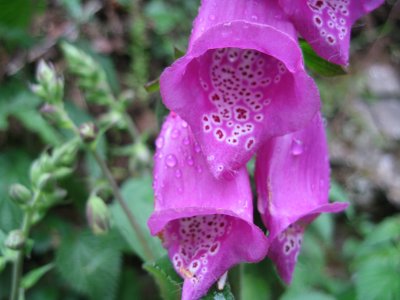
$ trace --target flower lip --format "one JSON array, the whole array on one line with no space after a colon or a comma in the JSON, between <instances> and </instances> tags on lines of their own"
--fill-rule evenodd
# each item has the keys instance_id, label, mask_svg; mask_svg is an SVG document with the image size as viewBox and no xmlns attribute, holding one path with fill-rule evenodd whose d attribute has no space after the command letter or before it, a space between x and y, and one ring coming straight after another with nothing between
<instances>
[{"instance_id":1,"label":"flower lip","mask_svg":"<svg viewBox=\"0 0 400 300\"><path fill-rule=\"evenodd\" d=\"M342 65L348 65L351 29L354 22L365 14L373 10L383 3L383 0L295 0L279 0L280 5L285 12L291 19L299 33L305 38L319 55L331 62Z\"/></svg>"},{"instance_id":2,"label":"flower lip","mask_svg":"<svg viewBox=\"0 0 400 300\"><path fill-rule=\"evenodd\" d=\"M240 48L220 48L209 50L202 55L195 58L187 56L176 62L171 68L164 72L161 78L161 93L165 103L191 125L194 134L199 142L206 157L210 168L215 177L220 178L230 174L235 174L251 157L262 143L273 136L279 135L295 130L314 114L320 105L318 92L311 78L302 70L291 73L284 63L265 53L248 49L244 50Z\"/></svg>"},{"instance_id":3,"label":"flower lip","mask_svg":"<svg viewBox=\"0 0 400 300\"><path fill-rule=\"evenodd\" d=\"M148 225L152 234L160 236L172 262L176 270L184 280L182 299L199 299L218 278L234 265L243 262L255 262L264 258L268 250L268 242L263 231L253 224L253 216L252 198L248 175L245 168L239 170L237 176L230 180L218 180L208 171L206 159L192 133L190 126L175 113L171 113L165 120L160 134L156 141L156 148L153 186L155 194L155 210L148 221ZM239 238L242 242L238 243Z\"/></svg>"}]
</instances>

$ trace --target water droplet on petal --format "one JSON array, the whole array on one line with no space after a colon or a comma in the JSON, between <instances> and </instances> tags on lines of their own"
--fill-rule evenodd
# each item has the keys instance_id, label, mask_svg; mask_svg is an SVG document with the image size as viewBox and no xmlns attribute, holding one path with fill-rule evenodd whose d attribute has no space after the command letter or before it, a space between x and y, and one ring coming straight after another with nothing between
<instances>
[{"instance_id":1,"label":"water droplet on petal","mask_svg":"<svg viewBox=\"0 0 400 300\"><path fill-rule=\"evenodd\" d=\"M175 139L179 137L180 133L181 132L177 129L173 129L171 135L171 137Z\"/></svg>"},{"instance_id":2,"label":"water droplet on petal","mask_svg":"<svg viewBox=\"0 0 400 300\"><path fill-rule=\"evenodd\" d=\"M201 149L199 145L196 143L194 149L196 153L200 153Z\"/></svg>"},{"instance_id":3,"label":"water droplet on petal","mask_svg":"<svg viewBox=\"0 0 400 300\"><path fill-rule=\"evenodd\" d=\"M184 145L189 145L190 143L190 141L188 137L184 137L183 142Z\"/></svg>"},{"instance_id":4,"label":"water droplet on petal","mask_svg":"<svg viewBox=\"0 0 400 300\"><path fill-rule=\"evenodd\" d=\"M165 163L167 166L172 168L176 166L177 162L177 160L175 156L176 155L170 154L166 157Z\"/></svg>"},{"instance_id":5,"label":"water droplet on petal","mask_svg":"<svg viewBox=\"0 0 400 300\"><path fill-rule=\"evenodd\" d=\"M258 19L259 18L255 15L252 15L251 18L253 21L257 21Z\"/></svg>"},{"instance_id":6,"label":"water droplet on petal","mask_svg":"<svg viewBox=\"0 0 400 300\"><path fill-rule=\"evenodd\" d=\"M183 120L181 124L183 128L187 128L188 127L188 123L184 121Z\"/></svg>"},{"instance_id":7,"label":"water droplet on petal","mask_svg":"<svg viewBox=\"0 0 400 300\"><path fill-rule=\"evenodd\" d=\"M164 139L162 137L158 137L160 138L157 138L155 143L157 148L160 149L163 147L164 143Z\"/></svg>"},{"instance_id":8,"label":"water droplet on petal","mask_svg":"<svg viewBox=\"0 0 400 300\"><path fill-rule=\"evenodd\" d=\"M193 166L194 163L193 158L193 157L189 155L187 158L187 163L189 166Z\"/></svg>"},{"instance_id":9,"label":"water droplet on petal","mask_svg":"<svg viewBox=\"0 0 400 300\"><path fill-rule=\"evenodd\" d=\"M297 156L303 153L303 142L297 139L293 139L292 142L291 151L294 156Z\"/></svg>"},{"instance_id":10,"label":"water droplet on petal","mask_svg":"<svg viewBox=\"0 0 400 300\"><path fill-rule=\"evenodd\" d=\"M182 173L178 168L175 172L175 177L177 178L181 178L182 177Z\"/></svg>"}]
</instances>

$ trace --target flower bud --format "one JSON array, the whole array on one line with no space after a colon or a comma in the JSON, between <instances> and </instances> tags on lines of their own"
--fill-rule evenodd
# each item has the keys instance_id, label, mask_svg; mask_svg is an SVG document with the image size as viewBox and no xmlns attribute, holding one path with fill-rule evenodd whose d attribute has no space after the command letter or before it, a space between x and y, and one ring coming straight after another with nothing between
<instances>
[{"instance_id":1,"label":"flower bud","mask_svg":"<svg viewBox=\"0 0 400 300\"><path fill-rule=\"evenodd\" d=\"M20 184L17 183L17 184L10 185L9 194L12 200L19 204L25 204L29 202L32 196L32 194L30 190L26 187L24 185Z\"/></svg>"},{"instance_id":2,"label":"flower bud","mask_svg":"<svg viewBox=\"0 0 400 300\"><path fill-rule=\"evenodd\" d=\"M77 140L73 140L65 144L60 147L54 149L52 156L54 162L58 165L69 165L73 162L76 157L76 153L77 153L79 145L79 141Z\"/></svg>"},{"instance_id":3,"label":"flower bud","mask_svg":"<svg viewBox=\"0 0 400 300\"><path fill-rule=\"evenodd\" d=\"M90 227L94 234L103 234L108 232L110 225L110 218L108 208L107 206L101 198L93 194L89 199L86 206L86 213L88 222Z\"/></svg>"},{"instance_id":4,"label":"flower bud","mask_svg":"<svg viewBox=\"0 0 400 300\"><path fill-rule=\"evenodd\" d=\"M73 171L73 169L68 167L59 167L59 168L55 170L52 174L55 179L62 179L70 175Z\"/></svg>"},{"instance_id":5,"label":"flower bud","mask_svg":"<svg viewBox=\"0 0 400 300\"><path fill-rule=\"evenodd\" d=\"M79 132L82 139L85 143L89 143L93 142L96 138L97 131L98 131L96 127L93 123L90 122L82 124L79 128Z\"/></svg>"},{"instance_id":6,"label":"flower bud","mask_svg":"<svg viewBox=\"0 0 400 300\"><path fill-rule=\"evenodd\" d=\"M14 230L9 233L5 241L5 246L13 250L19 250L23 248L26 240L24 235L22 231L18 229L19 230Z\"/></svg>"},{"instance_id":7,"label":"flower bud","mask_svg":"<svg viewBox=\"0 0 400 300\"><path fill-rule=\"evenodd\" d=\"M150 161L151 155L148 149L144 143L143 143L140 142L135 144L133 150L136 157L139 161L146 163Z\"/></svg>"},{"instance_id":8,"label":"flower bud","mask_svg":"<svg viewBox=\"0 0 400 300\"><path fill-rule=\"evenodd\" d=\"M42 60L38 64L36 76L38 83L37 85L32 85L32 91L50 103L59 103L62 101L64 85L64 80L60 77L57 76L55 69L53 65Z\"/></svg>"},{"instance_id":9,"label":"flower bud","mask_svg":"<svg viewBox=\"0 0 400 300\"><path fill-rule=\"evenodd\" d=\"M43 60L40 60L38 64L36 75L36 79L40 82L48 82L52 81L55 76L55 72L54 67L51 63L47 63Z\"/></svg>"},{"instance_id":10,"label":"flower bud","mask_svg":"<svg viewBox=\"0 0 400 300\"><path fill-rule=\"evenodd\" d=\"M49 173L45 173L41 175L38 180L38 185L37 183L38 188L42 190L43 189L49 188L50 184L52 180L53 179L51 174Z\"/></svg>"}]
</instances>

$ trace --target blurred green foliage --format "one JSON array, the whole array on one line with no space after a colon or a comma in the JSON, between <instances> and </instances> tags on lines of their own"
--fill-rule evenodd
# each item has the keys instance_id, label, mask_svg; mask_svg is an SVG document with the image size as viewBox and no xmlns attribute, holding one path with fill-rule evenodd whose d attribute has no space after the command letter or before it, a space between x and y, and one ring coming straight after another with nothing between
<instances>
[{"instance_id":1,"label":"blurred green foliage","mask_svg":"<svg viewBox=\"0 0 400 300\"><path fill-rule=\"evenodd\" d=\"M71 133L57 129L46 121L39 112L41 100L29 90L29 83L34 81L34 70L37 60L23 59L21 68L17 74L7 75L6 67L22 52L42 47L42 43L51 33L31 27L36 22L49 22L53 13L63 15L62 21L78 28L77 38L69 41L77 50L66 51L68 36L56 39L56 46L43 52L42 56L55 60L57 70L63 71L67 84L65 108L76 125L94 120L105 112L104 104L120 105L114 109L120 113L129 112L134 118L144 111L154 111L160 121L165 114L165 109L156 93L148 94L143 87L147 82L158 77L163 68L174 60L179 49L185 49L192 21L196 13L199 1L189 0L110 1L125 31L120 34L127 44L124 51L103 55L97 54L95 49L97 34L111 34L113 28L108 6L93 12L87 6L89 1L71 0L50 1L14 0L0 2L0 58L4 59L0 90L0 298L7 299L10 291L11 262L15 260L15 252L4 245L8 233L20 226L23 211L9 198L8 189L14 182L29 185L29 169L33 160L49 147L59 146L71 137ZM151 164L136 164L120 177L121 192L139 223L141 231L152 250L153 262L141 246L126 217L107 189L99 167L90 154L83 152L76 164L76 176L58 182L69 194L66 200L53 207L33 229L31 239L28 243L31 250L22 281L23 287L28 291L26 299L69 299L178 299L182 281L174 271L159 240L150 236L146 223L152 209ZM371 211L361 216L352 207L345 216L324 215L311 225L306 233L293 284L287 288L278 279L270 261L266 260L258 264L243 266L239 298L255 300L279 299L302 300L358 299L363 300L400 299L400 214L394 215L379 222L370 221ZM140 146L130 147L124 124L99 138L95 147L100 156L110 162L111 171L118 176L118 169L136 161ZM112 229L105 235L97 236L87 230L84 205L90 190L99 186L99 193L111 203ZM339 88L331 91L331 81L320 80L326 115L331 116L343 105L346 84L338 83ZM307 65L313 72L327 76L342 74L344 70L317 58L307 47L305 52ZM333 201L351 200L339 183L333 182L330 196ZM234 299L228 283L223 291L211 290L206 299ZM154 150L150 145L155 133L150 131L141 137L140 142L148 152ZM73 70L86 70L84 74L71 71L73 63L72 51L79 57L87 57L85 65L76 64ZM147 85L148 92L158 91L158 81ZM94 32L97 24L104 24L105 31ZM115 115L109 114L103 121L114 121ZM124 93L133 89L135 94L124 97ZM237 283L231 278L232 285Z\"/></svg>"}]
</instances>

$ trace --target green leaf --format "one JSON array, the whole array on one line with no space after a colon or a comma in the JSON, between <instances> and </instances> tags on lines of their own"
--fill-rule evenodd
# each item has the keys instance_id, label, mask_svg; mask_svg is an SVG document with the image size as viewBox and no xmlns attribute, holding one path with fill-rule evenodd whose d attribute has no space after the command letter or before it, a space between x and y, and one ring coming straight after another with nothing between
<instances>
[{"instance_id":1,"label":"green leaf","mask_svg":"<svg viewBox=\"0 0 400 300\"><path fill-rule=\"evenodd\" d=\"M167 255L166 255L154 262L149 262L144 264L143 268L149 273L150 273L156 282L159 288L161 296L165 300L179 300L181 295L182 279L178 276L173 267Z\"/></svg>"},{"instance_id":2,"label":"green leaf","mask_svg":"<svg viewBox=\"0 0 400 300\"><path fill-rule=\"evenodd\" d=\"M59 135L41 116L37 108L40 103L40 99L28 90L26 86L22 85L19 82L13 81L0 87L0 129L6 130L8 126L8 117L13 116L20 120L23 125L28 129L38 134L45 143L52 145L58 145L62 139Z\"/></svg>"},{"instance_id":3,"label":"green leaf","mask_svg":"<svg viewBox=\"0 0 400 300\"><path fill-rule=\"evenodd\" d=\"M386 247L387 245L391 245L395 241L400 245L400 216L398 215L393 217L385 219L382 223L369 233L367 237L360 247L358 254L359 257L369 254L373 253L374 251L378 251L380 247Z\"/></svg>"},{"instance_id":4,"label":"green leaf","mask_svg":"<svg viewBox=\"0 0 400 300\"><path fill-rule=\"evenodd\" d=\"M327 77L329 77L348 74L342 66L331 63L318 56L309 44L305 41L301 39L300 44L304 58L306 67L318 74Z\"/></svg>"},{"instance_id":5,"label":"green leaf","mask_svg":"<svg viewBox=\"0 0 400 300\"><path fill-rule=\"evenodd\" d=\"M157 99L155 113L156 113L156 117L159 125L160 127L162 125L165 118L169 113L170 112L160 99Z\"/></svg>"},{"instance_id":6,"label":"green leaf","mask_svg":"<svg viewBox=\"0 0 400 300\"><path fill-rule=\"evenodd\" d=\"M151 81L145 84L144 89L149 93L158 92L160 89L159 78L156 79Z\"/></svg>"},{"instance_id":7,"label":"green leaf","mask_svg":"<svg viewBox=\"0 0 400 300\"><path fill-rule=\"evenodd\" d=\"M5 26L12 27L26 28L30 23L32 16L41 9L43 8L44 1L30 0L15 0L11 1L0 1L0 24Z\"/></svg>"},{"instance_id":8,"label":"green leaf","mask_svg":"<svg viewBox=\"0 0 400 300\"><path fill-rule=\"evenodd\" d=\"M9 198L8 191L11 184L16 183L21 183L25 185L29 185L29 181L28 174L30 165L32 160L28 154L22 150L10 148L6 151L0 152L0 205L0 228L6 232L19 227L22 219L22 213L19 207Z\"/></svg>"},{"instance_id":9,"label":"green leaf","mask_svg":"<svg viewBox=\"0 0 400 300\"><path fill-rule=\"evenodd\" d=\"M165 250L162 248L161 243L157 237L152 237L147 226L147 221L153 210L153 199L152 180L148 175L143 177L130 179L123 184L121 190L122 195L132 214L138 223L142 234L144 236L148 246L152 251L155 258L159 258L165 254ZM146 253L135 231L133 230L127 217L119 204L115 201L110 208L113 220L116 226L124 237L131 248L143 261L149 260L149 253Z\"/></svg>"},{"instance_id":10,"label":"green leaf","mask_svg":"<svg viewBox=\"0 0 400 300\"><path fill-rule=\"evenodd\" d=\"M323 242L327 245L331 245L331 244L333 240L333 230L334 230L333 226L334 226L333 222L332 215L328 214L322 214L311 224L310 229L311 230L317 233L320 238L322 238Z\"/></svg>"},{"instance_id":11,"label":"green leaf","mask_svg":"<svg viewBox=\"0 0 400 300\"><path fill-rule=\"evenodd\" d=\"M283 300L335 300L336 298L334 297L318 291L310 290L306 290L308 291L303 291L299 293L287 293L280 299Z\"/></svg>"},{"instance_id":12,"label":"green leaf","mask_svg":"<svg viewBox=\"0 0 400 300\"><path fill-rule=\"evenodd\" d=\"M228 281L225 285L223 290L218 290L215 286L210 289L206 296L203 297L202 300L233 300L235 299L231 291L231 289L229 284Z\"/></svg>"},{"instance_id":13,"label":"green leaf","mask_svg":"<svg viewBox=\"0 0 400 300\"><path fill-rule=\"evenodd\" d=\"M103 300L110 300L115 298L121 264L121 257L119 249L119 243L115 242L115 237L109 234L105 236L96 237L87 232L83 232L64 238L56 254L56 268L63 278L71 287L77 291L88 295L90 299Z\"/></svg>"},{"instance_id":14,"label":"green leaf","mask_svg":"<svg viewBox=\"0 0 400 300\"><path fill-rule=\"evenodd\" d=\"M154 22L155 31L161 34L165 34L172 30L176 27L181 20L181 15L183 12L179 10L173 8L171 5L164 1L150 1L146 6L144 11L146 16Z\"/></svg>"},{"instance_id":15,"label":"green leaf","mask_svg":"<svg viewBox=\"0 0 400 300\"><path fill-rule=\"evenodd\" d=\"M399 278L400 270L400 265L398 248L392 257L385 260L376 260L372 257L364 262L359 268L356 274L356 281L357 299L368 300L391 299L400 299L400 282Z\"/></svg>"},{"instance_id":16,"label":"green leaf","mask_svg":"<svg viewBox=\"0 0 400 300\"><path fill-rule=\"evenodd\" d=\"M26 290L30 289L32 287L48 272L52 269L53 269L54 265L53 263L50 263L33 270L24 275L21 282L21 286Z\"/></svg>"},{"instance_id":17,"label":"green leaf","mask_svg":"<svg viewBox=\"0 0 400 300\"><path fill-rule=\"evenodd\" d=\"M386 219L369 233L367 237L358 250L354 266L355 268L355 280L357 295L357 299L369 300L382 299L400 299L400 282L399 278L400 270L400 216L398 215Z\"/></svg>"},{"instance_id":18,"label":"green leaf","mask_svg":"<svg viewBox=\"0 0 400 300\"><path fill-rule=\"evenodd\" d=\"M185 55L185 51L182 50L176 46L174 48L174 56L175 60L180 58L181 57Z\"/></svg>"}]
</instances>

